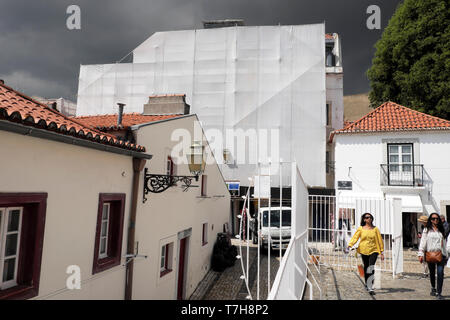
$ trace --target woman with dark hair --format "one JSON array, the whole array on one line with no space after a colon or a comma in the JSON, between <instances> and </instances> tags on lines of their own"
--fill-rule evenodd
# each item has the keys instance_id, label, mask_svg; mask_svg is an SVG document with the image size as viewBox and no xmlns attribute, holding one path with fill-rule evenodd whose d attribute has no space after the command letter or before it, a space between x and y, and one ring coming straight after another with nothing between
<instances>
[{"instance_id":1,"label":"woman with dark hair","mask_svg":"<svg viewBox=\"0 0 450 320\"><path fill-rule=\"evenodd\" d=\"M439 215L436 213L432 213L428 218L426 227L423 231L419 248L418 256L421 263L425 260L427 262L430 274L431 290L430 295L435 296L440 300L444 299L441 294L443 285L444 273L444 267L445 267L448 255L444 227ZM437 269L437 290L436 287L436 278L435 273Z\"/></svg>"},{"instance_id":2,"label":"woman with dark hair","mask_svg":"<svg viewBox=\"0 0 450 320\"><path fill-rule=\"evenodd\" d=\"M364 213L361 218L361 226L357 230L348 244L348 248L351 248L360 239L360 243L356 251L360 253L363 261L366 287L370 294L374 295L375 293L373 289L373 278L375 265L378 255L384 260L384 246L380 231L373 223L374 217L369 213Z\"/></svg>"}]
</instances>

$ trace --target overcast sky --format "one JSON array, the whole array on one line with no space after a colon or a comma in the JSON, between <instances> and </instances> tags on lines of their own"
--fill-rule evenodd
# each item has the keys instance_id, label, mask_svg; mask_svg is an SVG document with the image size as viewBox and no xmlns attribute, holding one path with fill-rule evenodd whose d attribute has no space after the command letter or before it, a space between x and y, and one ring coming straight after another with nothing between
<instances>
[{"instance_id":1,"label":"overcast sky","mask_svg":"<svg viewBox=\"0 0 450 320\"><path fill-rule=\"evenodd\" d=\"M370 87L365 73L370 66L374 52L374 44L381 36L383 30L401 0L191 0L0 0L0 79L29 95L39 95L45 97L64 97L76 102L76 97L80 64L102 64L118 61L154 33L158 31L163 31L202 28L202 21L212 19L242 18L247 26L266 25L294 25L325 22L327 33L337 32L341 35L344 73L344 95L367 92ZM77 4L81 9L81 30L67 30L66 21L69 16L65 11L70 4ZM378 5L381 9L381 30L368 30L365 22L369 16L365 11L369 5Z\"/></svg>"}]
</instances>

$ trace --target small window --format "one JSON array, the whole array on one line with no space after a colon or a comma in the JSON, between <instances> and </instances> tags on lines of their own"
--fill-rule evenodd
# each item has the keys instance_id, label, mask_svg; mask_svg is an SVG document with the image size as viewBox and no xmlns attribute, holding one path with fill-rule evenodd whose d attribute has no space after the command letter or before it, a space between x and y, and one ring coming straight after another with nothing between
<instances>
[{"instance_id":1,"label":"small window","mask_svg":"<svg viewBox=\"0 0 450 320\"><path fill-rule=\"evenodd\" d=\"M161 249L160 271L160 277L162 277L172 271L172 261L173 243L169 243L162 246Z\"/></svg>"},{"instance_id":2,"label":"small window","mask_svg":"<svg viewBox=\"0 0 450 320\"><path fill-rule=\"evenodd\" d=\"M172 157L168 156L167 158L166 173L166 174L170 176L174 175L174 163Z\"/></svg>"},{"instance_id":3,"label":"small window","mask_svg":"<svg viewBox=\"0 0 450 320\"><path fill-rule=\"evenodd\" d=\"M110 208L111 204L109 203L104 203L103 206L102 218L101 223L100 244L99 258L105 258L108 256L107 251L108 246L109 228L110 222L109 224L110 218Z\"/></svg>"},{"instance_id":4,"label":"small window","mask_svg":"<svg viewBox=\"0 0 450 320\"><path fill-rule=\"evenodd\" d=\"M413 144L388 144L388 158L387 156L388 164L389 184L394 185L414 185L414 176L413 167L414 163L413 154Z\"/></svg>"},{"instance_id":5,"label":"small window","mask_svg":"<svg viewBox=\"0 0 450 320\"><path fill-rule=\"evenodd\" d=\"M123 228L125 205L125 194L99 194L99 203L97 219L97 224L95 242L95 247L93 267L93 274L109 269L120 264L122 248Z\"/></svg>"},{"instance_id":6,"label":"small window","mask_svg":"<svg viewBox=\"0 0 450 320\"><path fill-rule=\"evenodd\" d=\"M38 296L43 242L47 193L0 193L0 299L27 299Z\"/></svg>"},{"instance_id":7,"label":"small window","mask_svg":"<svg viewBox=\"0 0 450 320\"><path fill-rule=\"evenodd\" d=\"M326 125L329 126L331 125L331 105L330 103L326 103Z\"/></svg>"},{"instance_id":8,"label":"small window","mask_svg":"<svg viewBox=\"0 0 450 320\"><path fill-rule=\"evenodd\" d=\"M208 223L204 223L202 229L202 246L206 245L208 242Z\"/></svg>"},{"instance_id":9,"label":"small window","mask_svg":"<svg viewBox=\"0 0 450 320\"><path fill-rule=\"evenodd\" d=\"M336 64L336 58L333 52L334 45L326 45L326 67L334 67Z\"/></svg>"},{"instance_id":10,"label":"small window","mask_svg":"<svg viewBox=\"0 0 450 320\"><path fill-rule=\"evenodd\" d=\"M326 151L326 172L327 174L330 173L330 168L329 170L330 162L330 155L329 151Z\"/></svg>"},{"instance_id":11,"label":"small window","mask_svg":"<svg viewBox=\"0 0 450 320\"><path fill-rule=\"evenodd\" d=\"M201 196L207 196L207 177L206 175L202 175L201 178Z\"/></svg>"}]
</instances>

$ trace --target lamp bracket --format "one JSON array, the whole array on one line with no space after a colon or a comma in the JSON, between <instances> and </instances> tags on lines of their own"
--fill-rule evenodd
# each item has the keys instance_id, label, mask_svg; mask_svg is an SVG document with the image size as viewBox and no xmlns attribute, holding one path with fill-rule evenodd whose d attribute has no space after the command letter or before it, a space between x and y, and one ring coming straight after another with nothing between
<instances>
[{"instance_id":1,"label":"lamp bracket","mask_svg":"<svg viewBox=\"0 0 450 320\"><path fill-rule=\"evenodd\" d=\"M198 175L194 176L181 176L167 175L153 174L149 174L147 168L145 168L144 175L144 186L143 203L145 203L147 199L146 195L150 192L153 193L159 193L163 192L178 182L182 182L183 191L187 191L188 188L193 187L199 187L192 185L192 180L198 181Z\"/></svg>"}]
</instances>

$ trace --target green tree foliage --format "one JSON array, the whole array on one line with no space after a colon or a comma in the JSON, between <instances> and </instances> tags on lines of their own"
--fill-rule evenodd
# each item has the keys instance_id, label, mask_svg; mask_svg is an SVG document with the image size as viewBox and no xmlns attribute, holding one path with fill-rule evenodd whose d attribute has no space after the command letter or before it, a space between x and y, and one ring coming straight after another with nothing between
<instances>
[{"instance_id":1,"label":"green tree foliage","mask_svg":"<svg viewBox=\"0 0 450 320\"><path fill-rule=\"evenodd\" d=\"M377 107L387 101L392 101L419 111L450 120L450 0L405 0L399 6L383 33L382 37L375 45L376 51L372 66L367 73L371 86L369 97L372 107Z\"/></svg>"}]
</instances>

